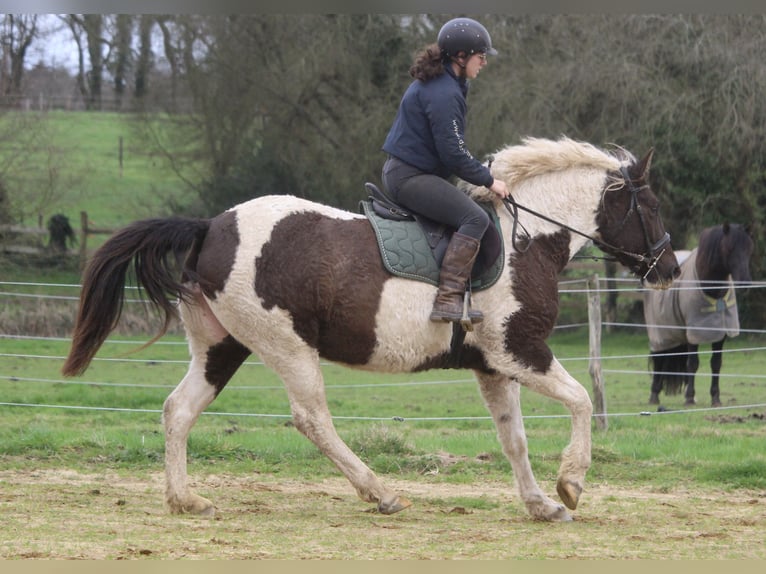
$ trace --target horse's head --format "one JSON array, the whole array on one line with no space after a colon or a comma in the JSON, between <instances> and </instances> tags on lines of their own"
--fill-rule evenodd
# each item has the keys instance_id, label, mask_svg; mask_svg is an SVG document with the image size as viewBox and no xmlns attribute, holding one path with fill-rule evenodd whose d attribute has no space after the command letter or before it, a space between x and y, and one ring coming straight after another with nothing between
<instances>
[{"instance_id":1,"label":"horse's head","mask_svg":"<svg viewBox=\"0 0 766 574\"><path fill-rule=\"evenodd\" d=\"M747 229L743 224L725 223L717 226L707 228L702 231L699 238L697 261L698 274L700 279L711 280L727 280L730 275L734 282L751 282L751 277L749 263L753 252L754 244Z\"/></svg>"},{"instance_id":2,"label":"horse's head","mask_svg":"<svg viewBox=\"0 0 766 574\"><path fill-rule=\"evenodd\" d=\"M597 244L604 251L613 256L651 287L666 289L681 272L659 213L659 202L649 184L649 172L653 151L651 149L642 160L623 164L619 172L613 174L612 182L604 192L597 215Z\"/></svg>"}]
</instances>

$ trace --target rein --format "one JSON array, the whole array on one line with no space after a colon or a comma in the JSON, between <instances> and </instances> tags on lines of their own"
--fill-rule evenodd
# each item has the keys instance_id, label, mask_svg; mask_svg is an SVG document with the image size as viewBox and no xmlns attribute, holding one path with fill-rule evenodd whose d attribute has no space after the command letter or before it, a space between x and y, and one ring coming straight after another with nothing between
<instances>
[{"instance_id":1,"label":"rein","mask_svg":"<svg viewBox=\"0 0 766 574\"><path fill-rule=\"evenodd\" d=\"M520 209L532 215L583 237L602 247L607 251L624 255L633 259L638 263L646 263L649 267L643 279L647 277L657 264L659 259L664 253L670 241L670 235L666 232L658 241L651 243L641 207L637 197L638 192L646 186L636 187L628 175L626 166L621 166L620 171L631 194L631 201L630 206L621 224L622 227L633 212L637 213L644 237L647 249L646 254L639 254L616 247L541 213L517 203L511 195L502 199L503 203L513 219L512 238L512 245L517 252L524 253L529 249L532 240L528 232L524 229L526 235L529 242L524 249L519 249L516 242L518 221L518 210Z\"/></svg>"}]
</instances>

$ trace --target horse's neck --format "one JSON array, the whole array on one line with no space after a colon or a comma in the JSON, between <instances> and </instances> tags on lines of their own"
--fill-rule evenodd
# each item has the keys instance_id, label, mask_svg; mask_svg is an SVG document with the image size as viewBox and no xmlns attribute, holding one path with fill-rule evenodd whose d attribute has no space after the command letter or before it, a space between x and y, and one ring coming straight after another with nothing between
<instances>
[{"instance_id":1,"label":"horse's neck","mask_svg":"<svg viewBox=\"0 0 766 574\"><path fill-rule=\"evenodd\" d=\"M576 170L566 171L541 176L522 182L510 189L514 199L521 205L580 232L591 237L596 229L595 213L601 200L603 181L603 174L584 174ZM551 234L561 231L562 226L545 220L523 210L519 210L519 219L524 228L531 236ZM570 244L570 257L584 246L588 239L576 233L572 233Z\"/></svg>"}]
</instances>

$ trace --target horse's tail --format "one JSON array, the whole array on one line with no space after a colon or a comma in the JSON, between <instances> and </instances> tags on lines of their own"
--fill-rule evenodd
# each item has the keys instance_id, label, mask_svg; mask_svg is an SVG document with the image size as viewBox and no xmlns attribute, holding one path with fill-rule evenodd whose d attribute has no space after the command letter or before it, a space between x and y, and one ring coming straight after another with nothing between
<instances>
[{"instance_id":1,"label":"horse's tail","mask_svg":"<svg viewBox=\"0 0 766 574\"><path fill-rule=\"evenodd\" d=\"M687 351L686 345L681 345L671 349L658 352L651 352L650 359L654 376L653 380L658 381L662 390L663 388L667 395L675 395L680 393L684 388L687 381L687 355L683 353Z\"/></svg>"},{"instance_id":2,"label":"horse's tail","mask_svg":"<svg viewBox=\"0 0 766 574\"><path fill-rule=\"evenodd\" d=\"M174 300L187 299L191 294L188 287L183 284L183 257L194 247L198 249L209 228L209 220L174 217L150 219L136 222L112 235L94 254L83 275L79 307L72 338L72 346L61 372L67 376L79 375L85 371L96 353L107 337L116 327L122 312L126 277L132 261L135 281L158 311L164 315L164 323L160 332L149 344L162 336L177 313Z\"/></svg>"}]
</instances>

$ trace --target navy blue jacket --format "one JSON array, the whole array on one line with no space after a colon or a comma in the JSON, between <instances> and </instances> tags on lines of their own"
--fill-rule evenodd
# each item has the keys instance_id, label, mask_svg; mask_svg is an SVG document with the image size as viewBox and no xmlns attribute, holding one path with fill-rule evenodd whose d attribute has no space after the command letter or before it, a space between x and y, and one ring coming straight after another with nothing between
<instances>
[{"instance_id":1,"label":"navy blue jacket","mask_svg":"<svg viewBox=\"0 0 766 574\"><path fill-rule=\"evenodd\" d=\"M494 180L487 167L473 157L466 146L464 131L468 85L465 79L456 77L450 65L445 65L445 73L427 82L413 81L403 95L396 117L384 143L383 151L427 173L435 174L447 180L453 174L472 184L489 187Z\"/></svg>"}]
</instances>

